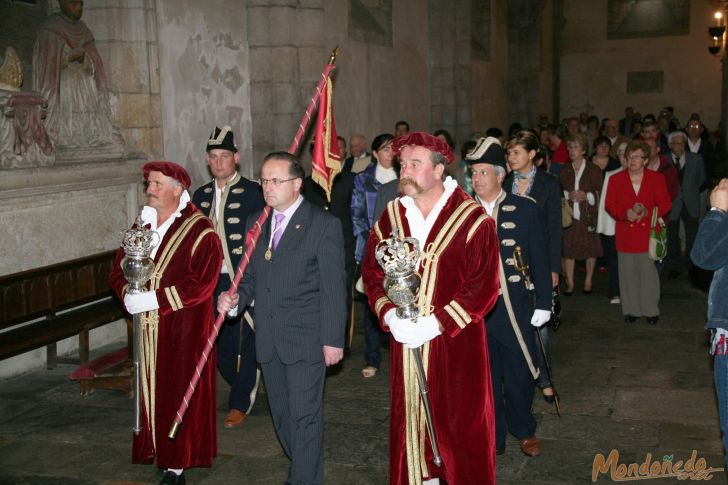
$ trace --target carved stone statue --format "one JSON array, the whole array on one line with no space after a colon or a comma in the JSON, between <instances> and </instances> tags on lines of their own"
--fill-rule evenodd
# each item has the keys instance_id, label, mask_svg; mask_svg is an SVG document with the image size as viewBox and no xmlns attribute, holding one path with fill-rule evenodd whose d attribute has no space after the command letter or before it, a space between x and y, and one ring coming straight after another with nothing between
<instances>
[{"instance_id":1,"label":"carved stone statue","mask_svg":"<svg viewBox=\"0 0 728 485\"><path fill-rule=\"evenodd\" d=\"M82 159L86 154L101 158L116 158L122 155L124 142L117 127L114 126L109 100L108 78L92 34L84 22L80 20L83 12L83 0L59 0L61 11L50 16L40 25L33 53L33 90L39 92L48 102L45 126L55 146L59 158L65 157L62 153L79 155Z\"/></svg>"},{"instance_id":2,"label":"carved stone statue","mask_svg":"<svg viewBox=\"0 0 728 485\"><path fill-rule=\"evenodd\" d=\"M21 168L52 165L55 159L52 144L41 119L44 112L41 107L46 104L46 100L38 93L30 92L20 92L23 80L22 62L12 47L7 47L4 59L0 67L0 169L15 168Z\"/></svg>"}]
</instances>

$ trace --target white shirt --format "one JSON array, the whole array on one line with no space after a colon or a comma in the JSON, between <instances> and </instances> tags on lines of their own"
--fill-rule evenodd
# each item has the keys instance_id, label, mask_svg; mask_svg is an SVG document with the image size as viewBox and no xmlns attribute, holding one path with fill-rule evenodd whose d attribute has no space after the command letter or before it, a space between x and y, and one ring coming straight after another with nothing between
<instances>
[{"instance_id":1,"label":"white shirt","mask_svg":"<svg viewBox=\"0 0 728 485\"><path fill-rule=\"evenodd\" d=\"M698 153L701 145L702 139L698 138L697 142L694 143L688 138L687 142L690 152L694 153Z\"/></svg>"},{"instance_id":2,"label":"white shirt","mask_svg":"<svg viewBox=\"0 0 728 485\"><path fill-rule=\"evenodd\" d=\"M378 161L375 170L375 178L380 184L385 184L393 180L397 179L397 174L393 167L387 168L383 167Z\"/></svg>"},{"instance_id":3,"label":"white shirt","mask_svg":"<svg viewBox=\"0 0 728 485\"><path fill-rule=\"evenodd\" d=\"M492 217L493 211L495 207L496 201L500 198L503 193L502 188L499 193L492 201L488 202L484 202L481 198L476 195L475 197L478 202L483 206L487 214Z\"/></svg>"},{"instance_id":4,"label":"white shirt","mask_svg":"<svg viewBox=\"0 0 728 485\"><path fill-rule=\"evenodd\" d=\"M448 176L443 183L445 190L432 209L426 219L422 214L419 208L417 207L413 198L409 196L403 196L400 200L406 210L405 215L409 224L411 235L418 240L421 252L425 250L425 245L430 231L442 209L458 185L453 178Z\"/></svg>"},{"instance_id":5,"label":"white shirt","mask_svg":"<svg viewBox=\"0 0 728 485\"><path fill-rule=\"evenodd\" d=\"M159 240L152 250L150 256L152 259L156 256L159 246L170 226L171 226L175 219L181 217L181 212L191 199L187 190L183 190L177 210L165 221L157 228L157 211L155 208L148 206L144 206L141 212L142 223L150 225L152 231L156 231L159 236Z\"/></svg>"},{"instance_id":6,"label":"white shirt","mask_svg":"<svg viewBox=\"0 0 728 485\"><path fill-rule=\"evenodd\" d=\"M586 164L586 160L582 160L581 166L579 170L575 172L575 178L574 191L578 191L580 179L584 173ZM580 215L579 204L574 202L573 207L573 218L579 221ZM594 206L596 201L592 193L586 193L588 204ZM564 190L564 195L567 200L569 199L569 192Z\"/></svg>"}]
</instances>

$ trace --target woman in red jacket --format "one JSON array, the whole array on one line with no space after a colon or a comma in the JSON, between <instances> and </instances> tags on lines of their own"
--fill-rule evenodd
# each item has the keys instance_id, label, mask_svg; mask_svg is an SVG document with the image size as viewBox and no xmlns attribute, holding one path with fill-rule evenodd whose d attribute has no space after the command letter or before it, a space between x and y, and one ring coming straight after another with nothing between
<instances>
[{"instance_id":1,"label":"woman in red jacket","mask_svg":"<svg viewBox=\"0 0 728 485\"><path fill-rule=\"evenodd\" d=\"M648 251L650 225L653 208L657 207L659 216L666 216L671 208L671 198L666 186L665 177L660 173L645 168L650 156L650 148L644 141L634 140L626 147L627 170L614 174L609 181L605 205L607 211L616 221L616 230L615 235L618 258L619 281L623 315L626 322L634 322L641 316L646 316L649 324L657 324L659 315L660 281L654 262L649 258Z\"/></svg>"}]
</instances>

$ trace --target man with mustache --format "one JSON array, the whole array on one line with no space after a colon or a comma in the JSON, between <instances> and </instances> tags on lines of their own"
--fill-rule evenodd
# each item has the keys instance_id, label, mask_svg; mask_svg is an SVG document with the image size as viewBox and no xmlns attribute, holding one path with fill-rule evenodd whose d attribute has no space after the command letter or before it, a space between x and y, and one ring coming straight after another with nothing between
<instances>
[{"instance_id":1,"label":"man with mustache","mask_svg":"<svg viewBox=\"0 0 728 485\"><path fill-rule=\"evenodd\" d=\"M391 363L390 483L440 483L440 479L452 484L495 484L495 430L492 391L486 336L482 318L494 305L498 296L498 241L494 222L476 202L449 177L443 180L446 165L454 160L451 148L443 141L427 133L415 132L394 139L392 146L401 163L399 188L402 196L390 202L371 232L367 243L362 272L369 303L384 330L392 334ZM417 269L422 278L417 303L420 313L416 321L397 318L395 305L383 291L384 274L374 255L377 244L390 236L395 226L399 236L416 238L422 251ZM443 461L440 467L434 463L430 438L425 428L411 347L421 353L428 381L435 433Z\"/></svg>"},{"instance_id":2,"label":"man with mustache","mask_svg":"<svg viewBox=\"0 0 728 485\"><path fill-rule=\"evenodd\" d=\"M119 249L108 282L131 314L140 314L142 341L142 432L133 438L132 463L155 464L165 470L160 484L185 485L183 470L192 467L210 467L217 453L216 430L215 360L214 353L201 373L201 378L175 440L168 439L167 434L195 370L196 364L214 324L213 309L213 295L222 263L221 243L210 222L193 204L187 191L191 182L188 172L181 165L164 161L153 161L142 166L146 183L147 205L141 210L142 223L158 233L159 240L151 253L156 269L146 292L127 294L128 285L119 266L125 250Z\"/></svg>"}]
</instances>

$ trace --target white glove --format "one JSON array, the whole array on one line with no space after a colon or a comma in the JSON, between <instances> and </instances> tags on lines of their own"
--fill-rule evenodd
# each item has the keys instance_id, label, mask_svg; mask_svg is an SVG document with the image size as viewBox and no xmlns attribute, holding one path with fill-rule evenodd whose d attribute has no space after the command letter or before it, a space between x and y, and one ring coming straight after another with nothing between
<instances>
[{"instance_id":1,"label":"white glove","mask_svg":"<svg viewBox=\"0 0 728 485\"><path fill-rule=\"evenodd\" d=\"M417 348L441 334L440 326L438 321L434 315L423 317L418 317L416 323L409 319L401 319L396 316L396 310L392 309L385 314L384 319L396 341L400 342L409 348Z\"/></svg>"},{"instance_id":2,"label":"white glove","mask_svg":"<svg viewBox=\"0 0 728 485\"><path fill-rule=\"evenodd\" d=\"M532 317L531 321L531 325L538 328L544 325L551 320L551 312L547 310L536 309Z\"/></svg>"},{"instance_id":3,"label":"white glove","mask_svg":"<svg viewBox=\"0 0 728 485\"><path fill-rule=\"evenodd\" d=\"M129 313L136 314L158 309L159 307L155 291L146 291L140 293L130 294L126 294L124 298L124 303Z\"/></svg>"}]
</instances>

